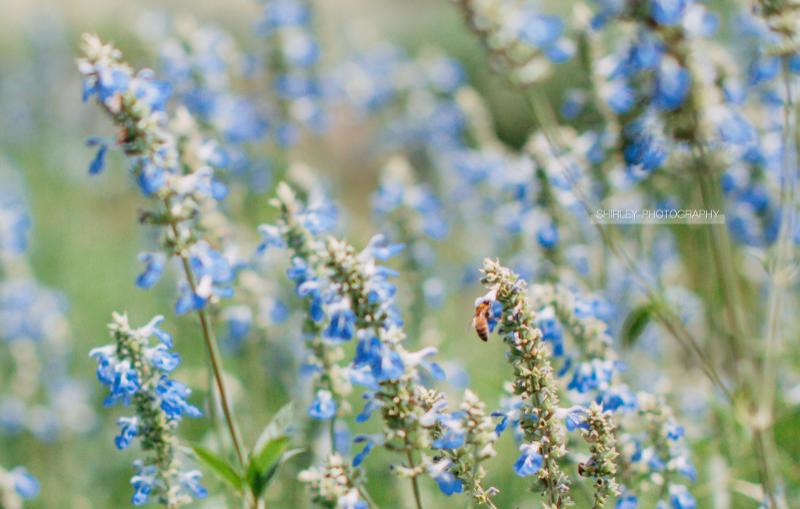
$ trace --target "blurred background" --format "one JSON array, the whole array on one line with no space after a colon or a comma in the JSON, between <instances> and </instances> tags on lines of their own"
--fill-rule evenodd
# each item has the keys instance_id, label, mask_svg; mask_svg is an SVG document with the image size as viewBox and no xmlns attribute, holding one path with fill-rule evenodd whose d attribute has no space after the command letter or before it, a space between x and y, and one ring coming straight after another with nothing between
<instances>
[{"instance_id":1,"label":"blurred background","mask_svg":"<svg viewBox=\"0 0 800 509\"><path fill-rule=\"evenodd\" d=\"M167 314L166 329L174 333L184 362L180 377L194 388L196 402L205 400L206 370L195 321L173 315L174 287L166 283L144 292L132 284L141 269L136 257L153 239L135 220L144 200L130 183L121 153L110 154L108 167L101 175L89 176L86 169L95 152L84 144L89 135L110 132L110 124L95 107L81 103L81 80L75 62L81 33L92 32L117 45L134 68L159 67L160 42L173 24L189 19L200 25L214 25L231 35L241 50L262 59L266 42L255 29L264 7L256 0L172 0L168 2L152 0L1 0L0 5L0 165L5 176L17 175L0 181L0 193L19 187L32 220L27 255L29 270L42 287L50 289L66 322L54 324L68 339L62 351L75 401L85 401L65 429L35 433L15 430L11 424L0 437L0 466L25 465L41 484L41 495L25 505L31 508L115 508L129 505L131 465L137 451L117 452L112 442L119 409L103 409L101 388L94 379L95 362L87 356L90 349L108 342L107 324L113 311L128 311L132 324L144 324L154 315ZM521 147L535 124L529 109L517 91L491 72L479 40L465 28L461 12L445 0L339 0L316 2L315 21L325 64L341 61L361 41L388 41L412 54L440 50L462 63L468 80L484 98L490 110L499 139L512 147ZM259 183L233 191L231 206L250 229L275 217L267 201L288 160L302 161L314 167L340 207L345 231L352 243L361 247L375 230L369 196L375 191L386 156L374 148L378 121L343 112L336 129L319 136L307 136L288 150L284 160L266 169ZM300 340L297 322L289 322L227 354L228 370L237 374L236 394L246 437L254 438L265 419L293 396L292 342ZM429 320L420 344L437 344L444 358L457 358L472 387L491 407L498 401L507 371L502 343L480 344L470 328L471 304L480 291L477 281L455 294ZM698 507L712 507L709 463L719 456L718 444L690 427L696 455L710 460L699 463ZM506 487L496 501L501 508L532 500L525 479L518 479L506 465L491 469L490 479ZM270 495L271 507L303 507L309 503L293 477L302 466L302 460L284 472ZM777 424L777 441L788 457L800 458L800 416L795 412ZM567 62L543 88L546 97L560 105L564 90L580 78L575 66ZM376 458L368 485L382 507L396 507L382 469L388 461ZM699 391L676 398L675 405L692 415L707 415L706 387L693 375ZM494 254L479 236L471 245L475 252L448 254L465 263ZM182 433L190 440L201 440L209 430L207 421L184 422ZM453 503L432 487L424 488L431 508ZM733 507L756 507L750 498L734 496ZM569 12L568 2L550 2L549 12ZM662 360L680 366L680 352L668 351ZM514 446L506 440L501 446L501 456L512 457ZM12 406L0 406L1 420L11 422ZM413 291L400 285L408 303ZM668 382L648 380L653 388ZM206 476L212 492L216 481ZM40 416L46 422L50 408Z\"/></svg>"}]
</instances>

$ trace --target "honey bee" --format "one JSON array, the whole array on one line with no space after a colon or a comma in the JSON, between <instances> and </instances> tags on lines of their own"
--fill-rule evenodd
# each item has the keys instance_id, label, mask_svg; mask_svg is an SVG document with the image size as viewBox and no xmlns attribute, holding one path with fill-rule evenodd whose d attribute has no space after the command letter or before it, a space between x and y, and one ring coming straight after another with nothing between
<instances>
[{"instance_id":1,"label":"honey bee","mask_svg":"<svg viewBox=\"0 0 800 509\"><path fill-rule=\"evenodd\" d=\"M489 335L489 325L488 320L491 306L489 301L482 301L477 304L472 322L472 324L481 340L487 343Z\"/></svg>"}]
</instances>

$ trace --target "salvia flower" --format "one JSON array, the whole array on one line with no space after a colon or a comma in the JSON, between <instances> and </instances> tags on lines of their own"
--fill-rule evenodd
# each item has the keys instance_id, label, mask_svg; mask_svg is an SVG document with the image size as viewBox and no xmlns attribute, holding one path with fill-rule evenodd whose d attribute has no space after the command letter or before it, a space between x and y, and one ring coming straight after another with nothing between
<instances>
[{"instance_id":1,"label":"salvia flower","mask_svg":"<svg viewBox=\"0 0 800 509\"><path fill-rule=\"evenodd\" d=\"M133 407L134 416L119 418L120 431L114 442L118 449L127 449L139 436L142 450L149 454L145 459L134 462L135 473L131 480L134 490L133 505L142 505L153 499L169 507L178 507L191 502L193 498L202 499L208 494L199 482L200 474L197 470L186 470L179 452L179 441L176 433L178 424L185 417L200 417L200 411L187 401L191 391L183 384L169 377L179 363L179 356L172 351L172 337L159 327L163 317L156 317L144 326L136 329L131 327L126 315L114 314L109 329L115 343L94 349L90 354L98 363L97 374L99 381L109 389L106 405L118 402Z\"/></svg>"}]
</instances>

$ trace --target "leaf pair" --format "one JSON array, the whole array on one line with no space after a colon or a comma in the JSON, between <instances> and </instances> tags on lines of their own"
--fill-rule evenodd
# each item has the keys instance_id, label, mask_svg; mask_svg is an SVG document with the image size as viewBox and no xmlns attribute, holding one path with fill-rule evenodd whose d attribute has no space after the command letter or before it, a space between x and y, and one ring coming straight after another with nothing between
<instances>
[{"instance_id":1,"label":"leaf pair","mask_svg":"<svg viewBox=\"0 0 800 509\"><path fill-rule=\"evenodd\" d=\"M243 472L220 456L206 448L199 445L192 446L198 459L222 481L239 493L243 495L245 490L249 491L257 501L263 496L281 465L304 450L296 448L287 450L291 440L289 428L293 412L291 402L280 409L262 432L249 456L248 464Z\"/></svg>"}]
</instances>

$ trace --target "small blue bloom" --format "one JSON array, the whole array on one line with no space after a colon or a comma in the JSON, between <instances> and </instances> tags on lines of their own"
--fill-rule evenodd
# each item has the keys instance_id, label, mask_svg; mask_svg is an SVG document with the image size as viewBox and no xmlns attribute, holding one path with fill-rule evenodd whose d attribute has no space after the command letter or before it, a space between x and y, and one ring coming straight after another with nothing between
<instances>
[{"instance_id":1,"label":"small blue bloom","mask_svg":"<svg viewBox=\"0 0 800 509\"><path fill-rule=\"evenodd\" d=\"M684 436L685 432L685 428L673 420L670 420L667 424L667 438L672 441L678 440Z\"/></svg>"},{"instance_id":2,"label":"small blue bloom","mask_svg":"<svg viewBox=\"0 0 800 509\"><path fill-rule=\"evenodd\" d=\"M451 427L445 427L445 431L442 436L433 441L432 447L436 449L456 449L462 446L465 440L465 433L462 429L458 429Z\"/></svg>"},{"instance_id":3,"label":"small blue bloom","mask_svg":"<svg viewBox=\"0 0 800 509\"><path fill-rule=\"evenodd\" d=\"M99 174L104 169L105 165L105 159L108 149L108 145L104 143L100 142L95 156L91 162L89 168L89 174L94 175Z\"/></svg>"},{"instance_id":4,"label":"small blue bloom","mask_svg":"<svg viewBox=\"0 0 800 509\"><path fill-rule=\"evenodd\" d=\"M463 489L462 481L454 476L452 472L449 471L450 464L450 460L440 460L439 462L428 467L428 473L436 482L441 492L448 496L457 493L461 493Z\"/></svg>"},{"instance_id":5,"label":"small blue bloom","mask_svg":"<svg viewBox=\"0 0 800 509\"><path fill-rule=\"evenodd\" d=\"M687 0L651 0L651 6L650 13L654 21L659 24L665 26L670 26L678 24L682 20L683 14L687 5Z\"/></svg>"},{"instance_id":6,"label":"small blue bloom","mask_svg":"<svg viewBox=\"0 0 800 509\"><path fill-rule=\"evenodd\" d=\"M543 463L543 458L538 451L538 445L532 444L522 444L520 448L520 455L514 464L513 468L517 475L521 477L525 477L535 475L540 469Z\"/></svg>"},{"instance_id":7,"label":"small blue bloom","mask_svg":"<svg viewBox=\"0 0 800 509\"><path fill-rule=\"evenodd\" d=\"M202 475L199 471L195 470L181 473L180 478L181 486L189 492L196 499L200 500L206 498L208 494L207 490L200 482Z\"/></svg>"},{"instance_id":8,"label":"small blue bloom","mask_svg":"<svg viewBox=\"0 0 800 509\"><path fill-rule=\"evenodd\" d=\"M617 500L614 509L637 509L638 505L638 498L632 493L628 492L624 492Z\"/></svg>"},{"instance_id":9,"label":"small blue bloom","mask_svg":"<svg viewBox=\"0 0 800 509\"><path fill-rule=\"evenodd\" d=\"M142 192L145 196L150 196L162 189L166 182L166 171L162 168L155 165L143 158L136 179L139 186Z\"/></svg>"},{"instance_id":10,"label":"small blue bloom","mask_svg":"<svg viewBox=\"0 0 800 509\"><path fill-rule=\"evenodd\" d=\"M361 411L356 417L356 422L366 422L371 416L373 412L379 408L379 405L375 399L373 393L367 393L363 396L366 400L365 406Z\"/></svg>"},{"instance_id":11,"label":"small blue bloom","mask_svg":"<svg viewBox=\"0 0 800 509\"><path fill-rule=\"evenodd\" d=\"M142 461L138 461L133 464L138 473L131 478L131 483L134 489L134 493L131 501L134 506L140 506L147 503L156 481L157 469L154 465L143 466Z\"/></svg>"},{"instance_id":12,"label":"small blue bloom","mask_svg":"<svg viewBox=\"0 0 800 509\"><path fill-rule=\"evenodd\" d=\"M696 501L687 488L683 485L676 485L674 484L669 486L669 499L673 509L696 509Z\"/></svg>"},{"instance_id":13,"label":"small blue bloom","mask_svg":"<svg viewBox=\"0 0 800 509\"><path fill-rule=\"evenodd\" d=\"M540 227L537 233L537 240L540 246L546 249L552 249L559 243L559 232L557 226L552 222Z\"/></svg>"},{"instance_id":14,"label":"small blue bloom","mask_svg":"<svg viewBox=\"0 0 800 509\"><path fill-rule=\"evenodd\" d=\"M188 403L186 399L191 393L190 389L185 385L175 380L169 379L166 375L162 375L156 388L156 393L160 398L160 407L170 419L179 420L185 415L192 417L198 417L202 415L199 409Z\"/></svg>"},{"instance_id":15,"label":"small blue bloom","mask_svg":"<svg viewBox=\"0 0 800 509\"><path fill-rule=\"evenodd\" d=\"M269 247L284 248L285 244L280 230L278 227L269 225L262 225L257 228L261 236L261 242L258 246L257 251L258 254L262 254L266 252Z\"/></svg>"},{"instance_id":16,"label":"small blue bloom","mask_svg":"<svg viewBox=\"0 0 800 509\"><path fill-rule=\"evenodd\" d=\"M146 289L150 288L156 284L163 273L166 262L166 254L159 252L141 252L138 257L139 261L145 264L145 268L143 272L136 277L136 284L139 288Z\"/></svg>"},{"instance_id":17,"label":"small blue bloom","mask_svg":"<svg viewBox=\"0 0 800 509\"><path fill-rule=\"evenodd\" d=\"M114 440L116 447L121 450L127 448L138 434L138 419L135 417L122 417L116 422L120 427L120 433Z\"/></svg>"},{"instance_id":18,"label":"small blue bloom","mask_svg":"<svg viewBox=\"0 0 800 509\"><path fill-rule=\"evenodd\" d=\"M314 419L323 420L327 420L333 418L336 413L336 403L330 391L324 390L318 390L315 397L308 410L308 415Z\"/></svg>"},{"instance_id":19,"label":"small blue bloom","mask_svg":"<svg viewBox=\"0 0 800 509\"><path fill-rule=\"evenodd\" d=\"M357 443L361 442L365 442L365 446L353 457L352 466L357 467L361 465L366 457L373 449L375 444L373 440L368 437L364 436L357 436L354 441Z\"/></svg>"},{"instance_id":20,"label":"small blue bloom","mask_svg":"<svg viewBox=\"0 0 800 509\"><path fill-rule=\"evenodd\" d=\"M348 307L339 306L332 312L329 324L323 333L324 337L336 341L346 341L351 340L355 332L355 327L356 317L354 312Z\"/></svg>"},{"instance_id":21,"label":"small blue bloom","mask_svg":"<svg viewBox=\"0 0 800 509\"><path fill-rule=\"evenodd\" d=\"M691 84L691 75L688 70L675 63L671 60L664 60L656 77L655 90L653 100L653 104L658 108L665 111L673 111L679 108L683 103L688 95Z\"/></svg>"},{"instance_id":22,"label":"small blue bloom","mask_svg":"<svg viewBox=\"0 0 800 509\"><path fill-rule=\"evenodd\" d=\"M37 497L40 490L40 486L38 481L34 476L30 474L26 468L22 467L16 467L9 472L13 480L14 491L22 498L27 500Z\"/></svg>"},{"instance_id":23,"label":"small blue bloom","mask_svg":"<svg viewBox=\"0 0 800 509\"><path fill-rule=\"evenodd\" d=\"M542 15L530 10L523 15L523 21L519 32L519 36L521 40L535 48L542 49L551 46L561 35L563 31L563 22L559 17L550 15Z\"/></svg>"},{"instance_id":24,"label":"small blue bloom","mask_svg":"<svg viewBox=\"0 0 800 509\"><path fill-rule=\"evenodd\" d=\"M580 406L574 406L566 410L565 421L567 430L571 432L577 429L588 429L588 424L586 421L587 414L586 409Z\"/></svg>"}]
</instances>

